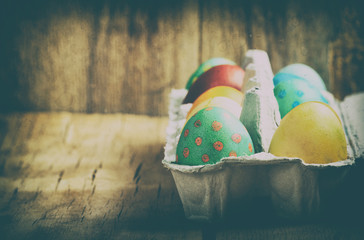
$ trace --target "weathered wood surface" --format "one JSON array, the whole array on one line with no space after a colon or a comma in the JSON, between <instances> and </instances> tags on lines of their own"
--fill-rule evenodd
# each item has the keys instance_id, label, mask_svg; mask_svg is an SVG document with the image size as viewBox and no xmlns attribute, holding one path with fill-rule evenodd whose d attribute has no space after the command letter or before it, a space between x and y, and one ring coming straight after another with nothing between
<instances>
[{"instance_id":1,"label":"weathered wood surface","mask_svg":"<svg viewBox=\"0 0 364 240\"><path fill-rule=\"evenodd\" d=\"M63 113L51 114L44 113L32 114L11 115L0 118L2 128L1 137L0 174L0 218L2 239L43 238L83 239L88 238L121 238L131 236L141 240L143 235L153 239L154 234L152 230L156 227L159 231L157 235L157 239L193 239L201 235L201 231L190 229L186 233L183 224L183 210L171 175L162 165L165 136L166 119L123 115L87 115ZM182 221L180 228L176 225L171 229L171 222Z\"/></svg>"},{"instance_id":2,"label":"weathered wood surface","mask_svg":"<svg viewBox=\"0 0 364 240\"><path fill-rule=\"evenodd\" d=\"M332 211L329 217L319 221L293 222L281 221L272 216L267 206L261 206L260 210L249 216L239 216L214 225L187 221L184 217L183 208L171 174L162 165L167 118L120 114L27 113L19 114L0 115L0 239L215 239L359 239L364 233L363 222L356 220L364 211L358 212L357 206L361 206L363 198L359 198L351 192L344 192L343 196L352 198L353 208L339 204L336 211ZM363 177L354 180L360 184L351 185L360 194Z\"/></svg>"},{"instance_id":3,"label":"weathered wood surface","mask_svg":"<svg viewBox=\"0 0 364 240\"><path fill-rule=\"evenodd\" d=\"M176 1L156 0L118 1L114 0L106 1L29 1L21 0L15 1L5 0L0 9L0 112L23 111L51 111L96 112L105 113L116 112L163 116L167 116L168 96L171 88L180 88L184 86L188 78L201 62L209 58L218 56L230 58L240 64L247 50L254 48L266 50L270 56L274 72L292 62L303 62L315 68L323 78L328 87L339 99L351 93L364 90L364 82L361 78L364 74L364 12L360 1L293 1L289 0L273 1L232 1L218 0L208 1L180 0Z\"/></svg>"},{"instance_id":4,"label":"weathered wood surface","mask_svg":"<svg viewBox=\"0 0 364 240\"><path fill-rule=\"evenodd\" d=\"M353 204L342 206L328 214L324 221L293 223L278 221L264 208L254 216L242 216L217 225L190 222L184 218L182 206L171 175L161 164L167 118L168 95L171 89L183 87L190 75L202 61L217 56L229 58L240 64L247 50L254 48L267 50L274 71L291 62L302 62L312 66L320 73L329 89L339 98L364 89L362 77L364 73L364 12L359 1L296 1L226 1L222 0L202 1L187 0L169 1L164 0L108 1L47 1L4 0L0 5L0 113L43 111L68 111L57 113L15 113L0 115L0 239L247 239L361 239L364 234L361 221L364 211L361 187L363 180L363 163L350 178L341 197L350 197ZM76 112L103 113L125 113L121 114L81 114Z\"/></svg>"}]
</instances>

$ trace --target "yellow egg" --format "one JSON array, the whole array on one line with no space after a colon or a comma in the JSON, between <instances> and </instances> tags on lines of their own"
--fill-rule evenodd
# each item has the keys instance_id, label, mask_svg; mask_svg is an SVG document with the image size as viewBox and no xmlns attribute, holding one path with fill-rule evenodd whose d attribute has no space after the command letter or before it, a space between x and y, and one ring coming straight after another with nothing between
<instances>
[{"instance_id":1,"label":"yellow egg","mask_svg":"<svg viewBox=\"0 0 364 240\"><path fill-rule=\"evenodd\" d=\"M216 86L218 87L214 87L206 91L197 98L194 102L194 103L198 104L201 102L213 97L220 96L228 97L234 100L238 103L241 104L241 103L243 99L243 93L232 87L226 86Z\"/></svg>"},{"instance_id":2,"label":"yellow egg","mask_svg":"<svg viewBox=\"0 0 364 240\"><path fill-rule=\"evenodd\" d=\"M243 97L243 93L234 88L226 86L219 86L211 88L203 93L194 101L192 106L190 110L190 112L194 111L194 108L209 99L212 98L219 96L226 97L230 98L239 104L242 105Z\"/></svg>"},{"instance_id":3,"label":"yellow egg","mask_svg":"<svg viewBox=\"0 0 364 240\"><path fill-rule=\"evenodd\" d=\"M241 105L234 100L230 98L221 96L216 96L218 97L213 97L206 100L197 105L192 109L191 107L191 109L187 115L186 120L187 121L195 114L202 109L208 107L219 107L224 109L228 111L238 118L240 117L240 114L242 109Z\"/></svg>"},{"instance_id":4,"label":"yellow egg","mask_svg":"<svg viewBox=\"0 0 364 240\"><path fill-rule=\"evenodd\" d=\"M305 163L314 164L325 164L347 159L347 145L344 130L341 122L335 111L327 104L320 102L307 102L301 104L289 112L281 121L280 125L277 129L271 141L269 152L276 156L287 157L294 157L301 158Z\"/></svg>"}]
</instances>

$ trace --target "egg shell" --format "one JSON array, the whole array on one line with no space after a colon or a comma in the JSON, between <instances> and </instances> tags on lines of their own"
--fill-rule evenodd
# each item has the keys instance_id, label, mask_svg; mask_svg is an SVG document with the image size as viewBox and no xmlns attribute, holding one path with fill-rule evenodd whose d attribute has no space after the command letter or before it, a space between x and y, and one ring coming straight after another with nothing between
<instances>
[{"instance_id":1,"label":"egg shell","mask_svg":"<svg viewBox=\"0 0 364 240\"><path fill-rule=\"evenodd\" d=\"M307 102L298 106L289 113L282 120L273 137L270 145L269 152L276 156L287 157L294 157L302 159L305 163L314 164L326 164L348 159L347 146L344 130L340 119L332 108L327 104L320 102Z\"/></svg>"},{"instance_id":2,"label":"egg shell","mask_svg":"<svg viewBox=\"0 0 364 240\"><path fill-rule=\"evenodd\" d=\"M225 158L215 164L192 166L176 164L176 150L181 131L185 123L186 110L193 104L181 104L188 90L184 89L172 90L170 95L169 118L166 136L165 156L162 163L172 174L187 219L208 222L218 222L235 219L255 217L257 212L261 213L263 208L280 218L300 220L307 220L321 215L323 209L328 210L333 213L342 206L352 205L353 195L336 198L356 162L364 157L364 104L364 93L348 96L343 101L335 100L328 91L325 96L343 121L343 125L347 134L348 152L349 156L347 160L326 164L307 164L298 158L277 157L265 151L261 152L255 148L256 153L250 156L234 157ZM274 125L275 119L279 114L278 105L273 94L273 76L266 52L259 50L248 50L243 61L243 68L247 70L251 65L251 77L252 81L250 94L245 94L244 105L250 105L249 109L256 110L254 119L265 125L258 124L257 135L262 134L259 138L275 129ZM276 109L272 111L266 111L273 106L266 104L276 102ZM266 97L269 90L273 96L273 101ZM250 113L244 110L244 114ZM266 121L271 123L266 125Z\"/></svg>"},{"instance_id":3,"label":"egg shell","mask_svg":"<svg viewBox=\"0 0 364 240\"><path fill-rule=\"evenodd\" d=\"M204 92L214 87L219 86L227 86L232 87L240 91L241 91L243 85L243 81L245 72L240 66L234 65L219 65L212 68L205 72L193 83L188 92L182 103L192 103Z\"/></svg>"},{"instance_id":4,"label":"egg shell","mask_svg":"<svg viewBox=\"0 0 364 240\"><path fill-rule=\"evenodd\" d=\"M290 111L294 108L302 103L310 101L320 101L326 103L328 103L326 99L324 98L319 90L304 80L298 79L291 79L279 83L274 89L274 94L277 100L279 106L279 110L282 118Z\"/></svg>"},{"instance_id":5,"label":"egg shell","mask_svg":"<svg viewBox=\"0 0 364 240\"><path fill-rule=\"evenodd\" d=\"M190 88L192 84L196 81L199 76L211 68L215 66L222 65L235 65L237 64L233 61L225 58L211 58L201 64L194 73L190 76L189 80L188 80L185 88L188 89Z\"/></svg>"},{"instance_id":6,"label":"egg shell","mask_svg":"<svg viewBox=\"0 0 364 240\"><path fill-rule=\"evenodd\" d=\"M324 82L320 75L312 68L310 66L300 63L296 63L288 65L280 70L276 75L275 80L274 78L274 83L277 84L281 81L287 80L289 79L289 75L293 75L297 78L304 79L314 86L320 90L326 90L326 87Z\"/></svg>"},{"instance_id":7,"label":"egg shell","mask_svg":"<svg viewBox=\"0 0 364 240\"><path fill-rule=\"evenodd\" d=\"M301 77L294 74L287 73L281 72L280 72L276 74L273 79L274 86L278 85L280 82L294 79L298 79L305 80L305 79Z\"/></svg>"},{"instance_id":8,"label":"egg shell","mask_svg":"<svg viewBox=\"0 0 364 240\"><path fill-rule=\"evenodd\" d=\"M239 104L242 105L244 94L236 89L231 87L225 86L218 86L209 89L200 95L193 103L192 109L196 106L205 101L208 99L220 96L223 97L227 97L233 100Z\"/></svg>"},{"instance_id":9,"label":"egg shell","mask_svg":"<svg viewBox=\"0 0 364 240\"><path fill-rule=\"evenodd\" d=\"M233 100L229 98L221 96L217 96L206 100L198 105L190 109L189 113L187 115L186 119L187 121L196 113L204 108L209 107L219 107L224 109L228 111L232 114L237 118L239 118L241 113L242 107L240 104Z\"/></svg>"},{"instance_id":10,"label":"egg shell","mask_svg":"<svg viewBox=\"0 0 364 240\"><path fill-rule=\"evenodd\" d=\"M209 98L210 100L216 97L223 97L228 98L235 102L239 105L241 106L243 102L244 96L244 94L234 88L225 86L218 86L208 90L203 93L194 101L192 106L189 112L188 116L192 116L191 115L190 113L194 112L194 113L203 108L205 108L201 106L205 106L205 107L209 106L208 103ZM236 106L236 104L232 103L233 106ZM224 108L224 104L220 105ZM211 105L214 106L219 106L217 105ZM198 110L195 109L197 108Z\"/></svg>"},{"instance_id":11,"label":"egg shell","mask_svg":"<svg viewBox=\"0 0 364 240\"><path fill-rule=\"evenodd\" d=\"M254 149L252 141L247 131L242 123L234 116L230 112L218 107L209 107L201 110L199 112L189 119L182 131L180 137L177 147L176 156L176 161L178 164L189 165L198 165L213 164L220 161L223 157L249 155L254 154Z\"/></svg>"}]
</instances>

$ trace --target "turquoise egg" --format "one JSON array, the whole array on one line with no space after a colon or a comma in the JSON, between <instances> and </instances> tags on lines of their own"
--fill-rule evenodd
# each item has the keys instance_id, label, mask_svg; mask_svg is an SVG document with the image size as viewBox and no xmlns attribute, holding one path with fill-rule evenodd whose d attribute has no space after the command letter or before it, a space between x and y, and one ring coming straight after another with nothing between
<instances>
[{"instance_id":1,"label":"turquoise egg","mask_svg":"<svg viewBox=\"0 0 364 240\"><path fill-rule=\"evenodd\" d=\"M289 80L283 81L276 85L274 89L274 94L277 100L279 106L279 110L282 118L291 110L295 107L302 103L310 101L317 101L321 102L328 103L326 99L322 95L320 91L315 87L310 84L306 81L301 79L291 79Z\"/></svg>"},{"instance_id":2,"label":"turquoise egg","mask_svg":"<svg viewBox=\"0 0 364 240\"><path fill-rule=\"evenodd\" d=\"M199 111L187 121L187 122L181 133L177 147L176 154L176 163L186 165L204 165L217 163L222 158L232 156L241 156L254 154L254 149L252 140L244 125L232 114L223 108L215 107L208 107Z\"/></svg>"},{"instance_id":3,"label":"turquoise egg","mask_svg":"<svg viewBox=\"0 0 364 240\"><path fill-rule=\"evenodd\" d=\"M236 63L231 60L225 58L221 58L221 57L219 58L212 58L202 63L197 69L190 77L187 83L185 88L188 90L191 86L197 79L200 75L208 70L213 67L220 65L237 65Z\"/></svg>"},{"instance_id":4,"label":"turquoise egg","mask_svg":"<svg viewBox=\"0 0 364 240\"><path fill-rule=\"evenodd\" d=\"M298 63L294 63L296 64L291 64L283 68L274 76L273 81L275 86L279 84L280 82L288 80L295 78L296 79L303 79L320 90L326 90L326 86L325 86L324 82L318 73L312 68L311 67L304 64Z\"/></svg>"},{"instance_id":5,"label":"turquoise egg","mask_svg":"<svg viewBox=\"0 0 364 240\"><path fill-rule=\"evenodd\" d=\"M274 77L273 79L274 85L275 86L279 84L280 82L289 80L294 79L298 79L305 80L304 78L297 76L293 74L288 73L278 72Z\"/></svg>"}]
</instances>

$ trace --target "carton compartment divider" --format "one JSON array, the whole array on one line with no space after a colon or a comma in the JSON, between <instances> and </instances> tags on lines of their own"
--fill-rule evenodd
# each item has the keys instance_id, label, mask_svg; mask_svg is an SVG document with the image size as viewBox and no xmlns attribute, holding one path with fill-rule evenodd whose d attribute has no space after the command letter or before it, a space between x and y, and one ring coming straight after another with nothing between
<instances>
[{"instance_id":1,"label":"carton compartment divider","mask_svg":"<svg viewBox=\"0 0 364 240\"><path fill-rule=\"evenodd\" d=\"M347 160L328 164L306 164L300 159L296 158L276 157L268 152L270 140L280 121L280 117L277 100L272 103L276 105L272 111L261 105L266 104L272 99L271 89L264 84L273 78L268 57L265 52L258 50L249 50L243 63L248 81L245 97L252 97L257 104L253 106L246 106L246 98L243 103L243 111L251 107L248 112L256 113L252 119L258 122L250 122L251 125L256 124L257 136L251 136L260 141L261 148L258 147L256 153L250 156L230 157L221 159L218 163L211 165L188 166L175 163L175 153L179 135L185 123L185 117L192 104L181 104L184 97L187 93L186 89L172 90L170 95L169 122L167 130L167 141L165 149L165 157L162 162L165 167L171 171L184 208L185 215L187 219L202 221L215 221L239 213L259 211L260 206L255 205L256 199L264 199L277 215L284 218L295 219L310 218L318 215L335 190L340 187L355 161L355 157L363 155L364 141L364 131L358 132L364 129L363 123L360 119L364 119L363 108L360 103L364 102L364 93L354 97L349 97L340 103L328 92L322 93L328 97L329 103L338 114L342 121L347 137L349 156ZM359 120L351 116L351 104L355 104L356 117L360 116ZM264 118L270 118L270 124L264 124ZM265 116L261 115L262 111Z\"/></svg>"},{"instance_id":2,"label":"carton compartment divider","mask_svg":"<svg viewBox=\"0 0 364 240\"><path fill-rule=\"evenodd\" d=\"M363 102L364 104L364 93L358 93L346 97L342 102L338 104L342 118L344 123L345 129L348 139L348 144L350 144L352 154L354 158L364 158L364 107Z\"/></svg>"}]
</instances>

